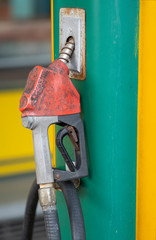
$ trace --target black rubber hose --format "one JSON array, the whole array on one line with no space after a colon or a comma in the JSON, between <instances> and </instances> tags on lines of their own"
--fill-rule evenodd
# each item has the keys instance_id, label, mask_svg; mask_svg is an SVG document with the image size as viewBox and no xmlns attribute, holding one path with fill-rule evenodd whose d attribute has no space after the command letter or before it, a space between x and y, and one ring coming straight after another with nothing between
<instances>
[{"instance_id":1,"label":"black rubber hose","mask_svg":"<svg viewBox=\"0 0 156 240\"><path fill-rule=\"evenodd\" d=\"M45 224L46 231L47 237L48 240L61 240L61 236L60 231L58 215L56 205L54 206L50 206L44 207L43 211Z\"/></svg>"},{"instance_id":2,"label":"black rubber hose","mask_svg":"<svg viewBox=\"0 0 156 240\"><path fill-rule=\"evenodd\" d=\"M84 221L80 201L78 195L78 193L73 183L69 181L65 182L59 182L59 184L61 188L64 195L68 210L70 221L72 237L72 240L86 240L85 231ZM38 199L38 190L39 186L37 184L35 179L33 183L28 197L25 214L22 236L22 240L32 240L33 229ZM55 206L53 210L52 211L51 206L49 210L45 212L43 211L44 214L46 230L47 230L48 240L61 240L59 228L58 221L56 223L56 219L58 219L58 216ZM53 236L53 234L55 231L58 233ZM53 238L56 236L58 238Z\"/></svg>"},{"instance_id":3,"label":"black rubber hose","mask_svg":"<svg viewBox=\"0 0 156 240\"><path fill-rule=\"evenodd\" d=\"M35 179L30 190L27 201L26 206L24 219L22 235L22 240L32 240L33 230L35 218L36 211L38 200L38 189L39 187L36 182L36 179Z\"/></svg>"},{"instance_id":4,"label":"black rubber hose","mask_svg":"<svg viewBox=\"0 0 156 240\"><path fill-rule=\"evenodd\" d=\"M76 191L74 184L70 181L66 181L68 182L59 182L60 188L61 188L64 195L68 210L70 221L72 237L72 240L86 240L85 228L83 215L81 206L77 190Z\"/></svg>"}]
</instances>

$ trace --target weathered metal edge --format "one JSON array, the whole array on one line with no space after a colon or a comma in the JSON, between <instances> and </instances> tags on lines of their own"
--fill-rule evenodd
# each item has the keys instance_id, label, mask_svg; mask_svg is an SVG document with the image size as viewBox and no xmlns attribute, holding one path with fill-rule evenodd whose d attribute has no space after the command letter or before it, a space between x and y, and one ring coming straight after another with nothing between
<instances>
[{"instance_id":1,"label":"weathered metal edge","mask_svg":"<svg viewBox=\"0 0 156 240\"><path fill-rule=\"evenodd\" d=\"M86 76L86 16L85 9L75 8L62 8L60 9L59 20L59 50L61 50L63 46L62 41L61 34L62 36L61 19L63 15L70 16L72 16L73 18L74 14L77 18L77 16L81 18L81 34L82 38L81 55L81 72L79 73L70 70L69 75L70 78L78 80L85 80Z\"/></svg>"}]
</instances>

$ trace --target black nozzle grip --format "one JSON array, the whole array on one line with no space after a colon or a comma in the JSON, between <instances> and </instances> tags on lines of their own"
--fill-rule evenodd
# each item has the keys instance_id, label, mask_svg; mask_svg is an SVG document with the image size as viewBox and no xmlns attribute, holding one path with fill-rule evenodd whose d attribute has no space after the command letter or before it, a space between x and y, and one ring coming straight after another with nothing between
<instances>
[{"instance_id":1,"label":"black nozzle grip","mask_svg":"<svg viewBox=\"0 0 156 240\"><path fill-rule=\"evenodd\" d=\"M63 138L69 134L69 133L66 127L65 127L60 130L58 132L56 136L56 144L60 152L68 167L70 171L74 172L76 169L75 164L74 166L73 162L70 157L64 146L63 142Z\"/></svg>"},{"instance_id":2,"label":"black nozzle grip","mask_svg":"<svg viewBox=\"0 0 156 240\"><path fill-rule=\"evenodd\" d=\"M63 157L69 168L69 171L59 170L61 169L54 168L54 178L56 182L66 181L76 179L82 178L88 176L88 169L86 151L85 139L84 132L84 128L82 120L80 114L72 114L70 115L64 115L58 116L58 125L63 126L65 130L60 130L60 132L58 133L56 141L57 141L57 145ZM63 144L63 139L66 134L68 134L70 139L74 147L75 151L75 166L74 164L70 158ZM75 138L75 143L71 140L70 135L69 126L74 128L75 132L78 137L78 142Z\"/></svg>"}]
</instances>

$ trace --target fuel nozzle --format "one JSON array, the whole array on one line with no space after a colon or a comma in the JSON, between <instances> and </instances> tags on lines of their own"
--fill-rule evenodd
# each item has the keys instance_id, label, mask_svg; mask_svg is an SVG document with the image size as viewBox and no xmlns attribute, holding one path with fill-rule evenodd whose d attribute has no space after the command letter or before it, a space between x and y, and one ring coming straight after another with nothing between
<instances>
[{"instance_id":1,"label":"fuel nozzle","mask_svg":"<svg viewBox=\"0 0 156 240\"><path fill-rule=\"evenodd\" d=\"M65 63L69 62L72 55L75 47L75 43L73 38L69 37L66 42L60 53L59 58L57 59L46 68L37 66L30 72L23 94L20 101L20 110L22 113L22 120L23 126L32 130L33 136L35 159L36 166L37 184L45 184L54 182L53 173L51 169L51 159L49 146L48 131L48 127L53 124L58 123L58 116L62 116L74 114L81 112L80 105L80 96L72 83L69 78L69 70Z\"/></svg>"},{"instance_id":2,"label":"fuel nozzle","mask_svg":"<svg viewBox=\"0 0 156 240\"><path fill-rule=\"evenodd\" d=\"M75 43L73 38L69 37L61 51L59 57L46 68L37 66L30 72L23 94L20 101L20 110L22 113L22 122L24 127L32 130L33 138L35 161L37 181L38 185L45 184L54 183L55 180L60 181L64 181L81 178L88 175L86 154L83 124L80 115L81 110L80 101L80 96L69 77L69 70L66 64L70 61L75 47ZM55 169L52 170L51 161L51 157L49 145L48 129L51 124L56 124L63 127L67 125L72 126L79 137L79 143L80 149L75 148L76 154L77 165L74 172L68 172ZM63 151L62 149L63 156L68 155L64 153L64 149L60 141L59 147L61 144ZM72 163L67 156L64 160ZM61 131L60 137L63 135L62 140L64 136ZM68 130L66 133L70 135ZM74 148L76 146L74 140Z\"/></svg>"},{"instance_id":3,"label":"fuel nozzle","mask_svg":"<svg viewBox=\"0 0 156 240\"><path fill-rule=\"evenodd\" d=\"M55 239L60 240L61 238L56 203L55 183L61 182L62 183L71 180L87 176L88 172L86 152L84 132L83 123L80 114L81 110L80 101L80 96L69 77L69 70L66 64L70 61L75 48L75 43L73 38L69 37L66 42L59 55L59 57L46 68L37 65L30 73L22 96L20 102L20 110L22 113L22 120L23 126L31 130L32 130L34 150L37 183L40 186L39 193L40 204L43 210L48 239ZM53 168L52 167L48 131L50 125L56 124L62 127L62 131L57 134L57 145L63 157L65 162L69 166L69 171ZM63 144L63 138L68 134L74 147L75 157L75 165L74 165Z\"/></svg>"}]
</instances>

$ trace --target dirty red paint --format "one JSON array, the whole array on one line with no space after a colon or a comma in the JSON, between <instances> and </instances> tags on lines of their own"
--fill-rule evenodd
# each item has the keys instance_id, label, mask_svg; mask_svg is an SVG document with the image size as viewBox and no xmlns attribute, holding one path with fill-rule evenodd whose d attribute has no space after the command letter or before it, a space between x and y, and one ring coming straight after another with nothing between
<instances>
[{"instance_id":1,"label":"dirty red paint","mask_svg":"<svg viewBox=\"0 0 156 240\"><path fill-rule=\"evenodd\" d=\"M20 100L20 108L19 108L22 113L22 117L27 116L50 116L65 115L79 113L81 112L80 103L80 96L68 76L69 72L68 68L65 63L59 60L55 60L48 68L44 68L37 65L30 73L22 96Z\"/></svg>"}]
</instances>

